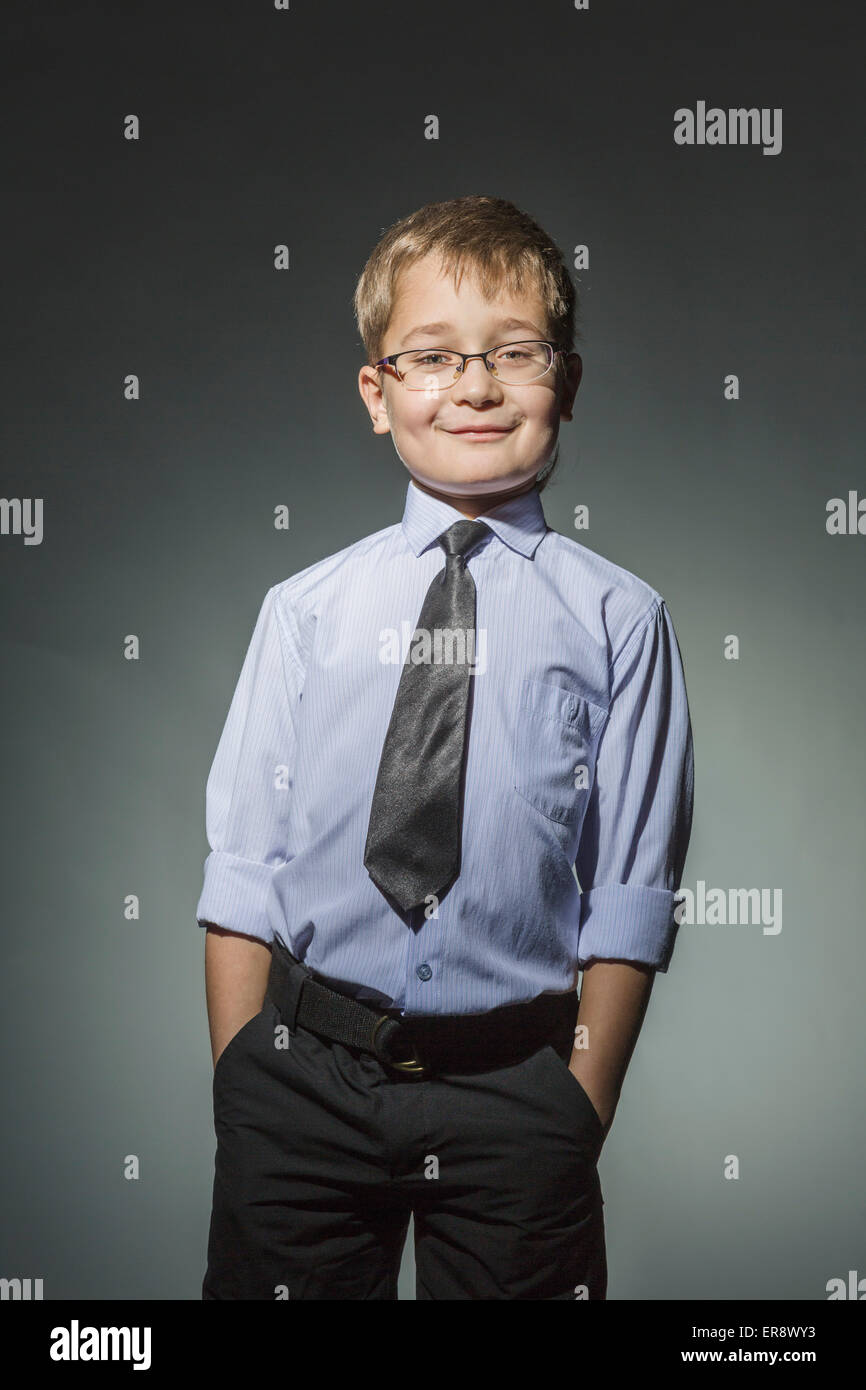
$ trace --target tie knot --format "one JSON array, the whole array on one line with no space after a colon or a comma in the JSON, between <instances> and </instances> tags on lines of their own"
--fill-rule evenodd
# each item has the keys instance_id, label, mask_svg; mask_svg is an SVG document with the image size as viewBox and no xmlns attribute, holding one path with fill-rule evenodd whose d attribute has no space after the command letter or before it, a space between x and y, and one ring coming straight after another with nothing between
<instances>
[{"instance_id":1,"label":"tie knot","mask_svg":"<svg viewBox=\"0 0 866 1390\"><path fill-rule=\"evenodd\" d=\"M455 523L445 532L436 539L448 557L458 555L464 557L477 547L483 538L490 533L490 529L484 522L465 519Z\"/></svg>"}]
</instances>

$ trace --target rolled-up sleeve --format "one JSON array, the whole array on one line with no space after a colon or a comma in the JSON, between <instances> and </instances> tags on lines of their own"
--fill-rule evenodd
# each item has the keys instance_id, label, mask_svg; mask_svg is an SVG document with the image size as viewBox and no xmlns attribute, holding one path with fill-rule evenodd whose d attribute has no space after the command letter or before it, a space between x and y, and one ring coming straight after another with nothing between
<instances>
[{"instance_id":1,"label":"rolled-up sleeve","mask_svg":"<svg viewBox=\"0 0 866 1390\"><path fill-rule=\"evenodd\" d=\"M610 709L598 749L595 775L575 865L581 889L578 964L581 969L596 959L616 959L646 963L663 972L668 969L677 931L674 910L691 831L694 775L691 724L679 645L664 600L656 596L647 615L641 620L614 662Z\"/></svg>"},{"instance_id":2,"label":"rolled-up sleeve","mask_svg":"<svg viewBox=\"0 0 866 1390\"><path fill-rule=\"evenodd\" d=\"M195 912L200 927L211 923L270 942L275 934L268 918L268 901L274 869L287 862L287 823L296 741L296 708L301 681L299 665L291 653L290 638L275 587L270 590L263 601L208 777L206 791L206 830L211 852L205 861L203 887Z\"/></svg>"}]
</instances>

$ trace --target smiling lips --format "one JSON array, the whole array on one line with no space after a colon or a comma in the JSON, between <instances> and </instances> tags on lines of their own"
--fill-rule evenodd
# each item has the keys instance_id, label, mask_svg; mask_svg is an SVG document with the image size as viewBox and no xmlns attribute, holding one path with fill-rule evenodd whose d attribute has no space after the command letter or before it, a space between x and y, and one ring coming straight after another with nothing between
<instances>
[{"instance_id":1,"label":"smiling lips","mask_svg":"<svg viewBox=\"0 0 866 1390\"><path fill-rule=\"evenodd\" d=\"M463 428L448 431L449 433L473 440L482 441L501 437L511 432L514 427L461 427Z\"/></svg>"}]
</instances>

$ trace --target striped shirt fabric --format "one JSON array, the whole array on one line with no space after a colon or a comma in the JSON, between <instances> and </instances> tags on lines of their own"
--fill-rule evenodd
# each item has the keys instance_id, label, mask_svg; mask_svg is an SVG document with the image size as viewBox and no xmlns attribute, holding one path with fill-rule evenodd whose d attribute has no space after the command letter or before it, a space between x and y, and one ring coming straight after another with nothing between
<instances>
[{"instance_id":1,"label":"striped shirt fabric","mask_svg":"<svg viewBox=\"0 0 866 1390\"><path fill-rule=\"evenodd\" d=\"M445 563L438 537L463 514L409 482L402 521L366 537L273 586L264 597L209 774L206 793L207 856L196 919L269 942L278 937L321 980L348 995L411 1015L471 1014L575 988L579 970L598 959L634 960L667 971L677 930L674 909L690 835L693 794L692 731L679 647L665 601L641 579L547 526L538 490L513 498L482 515L491 532L467 559L477 592L459 875L441 899L400 914L368 875L363 858L378 765L401 674L427 588Z\"/></svg>"}]
</instances>

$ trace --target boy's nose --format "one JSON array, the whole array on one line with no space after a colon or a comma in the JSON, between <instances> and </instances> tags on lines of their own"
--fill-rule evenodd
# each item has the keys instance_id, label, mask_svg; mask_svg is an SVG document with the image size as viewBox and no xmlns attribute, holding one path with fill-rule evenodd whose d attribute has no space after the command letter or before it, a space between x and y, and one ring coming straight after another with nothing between
<instances>
[{"instance_id":1,"label":"boy's nose","mask_svg":"<svg viewBox=\"0 0 866 1390\"><path fill-rule=\"evenodd\" d=\"M483 358L477 357L467 362L462 373L458 378L450 392L451 397L470 396L474 399L480 395L501 396L502 390L501 385L487 368Z\"/></svg>"}]
</instances>

